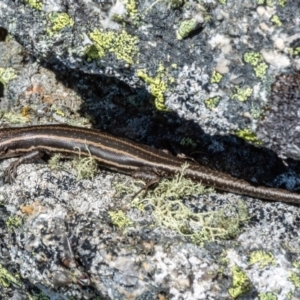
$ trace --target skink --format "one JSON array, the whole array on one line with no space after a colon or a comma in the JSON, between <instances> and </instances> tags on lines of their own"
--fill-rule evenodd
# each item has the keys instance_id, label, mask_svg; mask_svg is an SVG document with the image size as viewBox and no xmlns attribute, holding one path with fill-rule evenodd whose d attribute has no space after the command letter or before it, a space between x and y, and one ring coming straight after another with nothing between
<instances>
[{"instance_id":1,"label":"skink","mask_svg":"<svg viewBox=\"0 0 300 300\"><path fill-rule=\"evenodd\" d=\"M65 156L76 155L80 152L82 156L92 156L101 166L139 178L145 179L148 182L157 182L160 177L171 177L180 171L185 159L173 156L163 151L133 142L129 140L113 136L96 129L89 129L64 125L42 125L19 128L6 128L0 129L0 158L22 156L14 162L5 170L4 174L6 181L11 181L16 174L16 170L19 165L23 163L29 162L45 154L60 153ZM255 186L243 180L235 178L227 174L217 171L209 169L194 162L189 162L189 166L185 174L186 177L217 189L258 198L290 203L300 204L300 194L295 193L282 189L271 188L263 186Z\"/></svg>"}]
</instances>

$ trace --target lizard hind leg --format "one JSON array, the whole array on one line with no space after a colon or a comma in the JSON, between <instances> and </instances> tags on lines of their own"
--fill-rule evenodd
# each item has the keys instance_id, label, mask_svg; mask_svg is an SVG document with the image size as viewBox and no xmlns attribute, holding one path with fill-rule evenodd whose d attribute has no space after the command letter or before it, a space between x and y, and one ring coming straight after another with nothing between
<instances>
[{"instance_id":1,"label":"lizard hind leg","mask_svg":"<svg viewBox=\"0 0 300 300\"><path fill-rule=\"evenodd\" d=\"M161 179L156 170L152 168L147 167L144 167L137 169L132 175L133 178L142 180L146 183L144 187L142 187L137 193L136 192L132 198L133 199L139 194L143 191L144 191L144 196L146 196L148 189L159 183L160 179Z\"/></svg>"}]
</instances>

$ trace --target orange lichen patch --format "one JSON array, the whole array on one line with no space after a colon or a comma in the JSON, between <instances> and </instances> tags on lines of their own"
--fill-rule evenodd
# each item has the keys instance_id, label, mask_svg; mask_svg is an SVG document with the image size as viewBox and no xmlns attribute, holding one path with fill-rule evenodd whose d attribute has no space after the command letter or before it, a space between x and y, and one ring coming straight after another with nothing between
<instances>
[{"instance_id":1,"label":"orange lichen patch","mask_svg":"<svg viewBox=\"0 0 300 300\"><path fill-rule=\"evenodd\" d=\"M25 95L28 96L34 93L43 94L44 94L44 89L39 85L33 85L29 87L26 92Z\"/></svg>"},{"instance_id":2,"label":"orange lichen patch","mask_svg":"<svg viewBox=\"0 0 300 300\"><path fill-rule=\"evenodd\" d=\"M54 104L54 102L53 97L49 95L45 95L42 100L44 103L53 104Z\"/></svg>"},{"instance_id":3,"label":"orange lichen patch","mask_svg":"<svg viewBox=\"0 0 300 300\"><path fill-rule=\"evenodd\" d=\"M23 117L26 117L30 115L31 108L29 106L25 106L24 108L23 106L21 113Z\"/></svg>"},{"instance_id":4,"label":"orange lichen patch","mask_svg":"<svg viewBox=\"0 0 300 300\"><path fill-rule=\"evenodd\" d=\"M31 215L36 214L44 210L44 207L40 205L40 203L39 201L35 201L35 202L29 205L22 205L21 204L20 209L23 214Z\"/></svg>"}]
</instances>

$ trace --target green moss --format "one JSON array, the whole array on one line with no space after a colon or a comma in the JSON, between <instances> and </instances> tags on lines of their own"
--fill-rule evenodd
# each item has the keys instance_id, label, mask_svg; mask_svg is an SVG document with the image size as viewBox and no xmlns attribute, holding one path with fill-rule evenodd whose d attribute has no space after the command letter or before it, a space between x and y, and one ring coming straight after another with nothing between
<instances>
[{"instance_id":1,"label":"green moss","mask_svg":"<svg viewBox=\"0 0 300 300\"><path fill-rule=\"evenodd\" d=\"M185 20L180 23L179 26L179 27L176 32L176 36L178 40L181 40L189 36L191 32L195 30L199 25L198 21L192 18L192 19Z\"/></svg>"},{"instance_id":2,"label":"green moss","mask_svg":"<svg viewBox=\"0 0 300 300\"><path fill-rule=\"evenodd\" d=\"M9 287L11 283L16 285L19 286L20 286L20 283L16 277L18 276L14 276L10 273L9 273L7 269L5 269L0 263L0 286L5 287Z\"/></svg>"},{"instance_id":3,"label":"green moss","mask_svg":"<svg viewBox=\"0 0 300 300\"><path fill-rule=\"evenodd\" d=\"M18 228L21 224L21 218L18 216L11 216L6 220L6 224L5 222L7 228L9 232L13 231L14 228Z\"/></svg>"},{"instance_id":4,"label":"green moss","mask_svg":"<svg viewBox=\"0 0 300 300\"><path fill-rule=\"evenodd\" d=\"M235 299L244 294L250 290L250 281L246 274L237 266L235 266L231 268L231 270L233 279L232 286L228 291L231 297L232 297Z\"/></svg>"},{"instance_id":5,"label":"green moss","mask_svg":"<svg viewBox=\"0 0 300 300\"><path fill-rule=\"evenodd\" d=\"M50 20L52 24L50 31L49 29L48 32L49 34L53 34L53 32L57 32L61 30L67 26L72 26L74 25L74 21L67 13L61 12L53 12L48 15Z\"/></svg>"},{"instance_id":6,"label":"green moss","mask_svg":"<svg viewBox=\"0 0 300 300\"><path fill-rule=\"evenodd\" d=\"M253 251L250 256L249 261L251 265L254 264L258 264L260 268L263 268L269 265L271 265L276 266L276 262L274 258L273 254L264 251L256 250L258 251Z\"/></svg>"},{"instance_id":7,"label":"green moss","mask_svg":"<svg viewBox=\"0 0 300 300\"><path fill-rule=\"evenodd\" d=\"M138 53L138 49L137 45L138 41L138 38L130 35L124 31L118 34L112 31L105 32L95 29L93 32L89 33L89 36L94 43L94 45L88 47L85 53L89 60L94 59L100 59L104 57L106 53L111 52L116 55L117 59L122 60L130 64L133 64L133 57Z\"/></svg>"},{"instance_id":8,"label":"green moss","mask_svg":"<svg viewBox=\"0 0 300 300\"><path fill-rule=\"evenodd\" d=\"M42 5L43 5L42 1L36 0L25 0L29 5L30 6L35 9L38 10L42 10Z\"/></svg>"},{"instance_id":9,"label":"green moss","mask_svg":"<svg viewBox=\"0 0 300 300\"><path fill-rule=\"evenodd\" d=\"M232 95L231 94L231 99L236 99L242 102L246 101L252 94L253 90L252 89L248 87L249 88L242 89L238 87L236 87L236 93Z\"/></svg>"},{"instance_id":10,"label":"green moss","mask_svg":"<svg viewBox=\"0 0 300 300\"><path fill-rule=\"evenodd\" d=\"M0 81L4 86L7 85L8 82L18 77L16 71L12 68L0 68Z\"/></svg>"},{"instance_id":11,"label":"green moss","mask_svg":"<svg viewBox=\"0 0 300 300\"><path fill-rule=\"evenodd\" d=\"M217 107L220 101L220 96L214 96L216 97L209 98L204 101L206 107L212 111Z\"/></svg>"},{"instance_id":12,"label":"green moss","mask_svg":"<svg viewBox=\"0 0 300 300\"><path fill-rule=\"evenodd\" d=\"M282 26L282 23L278 16L279 15L273 15L270 20L271 20L272 23L279 27L280 26Z\"/></svg>"},{"instance_id":13,"label":"green moss","mask_svg":"<svg viewBox=\"0 0 300 300\"><path fill-rule=\"evenodd\" d=\"M246 52L243 57L244 57L244 61L252 66L256 76L257 77L261 79L264 77L268 69L268 65L265 62L262 55L261 54L257 52L252 51L250 52Z\"/></svg>"},{"instance_id":14,"label":"green moss","mask_svg":"<svg viewBox=\"0 0 300 300\"><path fill-rule=\"evenodd\" d=\"M120 211L111 211L108 213L111 219L113 224L118 227L124 229L128 227L131 227L134 223L125 215L123 211L119 210Z\"/></svg>"},{"instance_id":15,"label":"green moss","mask_svg":"<svg viewBox=\"0 0 300 300\"><path fill-rule=\"evenodd\" d=\"M218 83L222 80L223 76L223 75L218 72L214 70L210 79L210 82L213 83Z\"/></svg>"},{"instance_id":16,"label":"green moss","mask_svg":"<svg viewBox=\"0 0 300 300\"><path fill-rule=\"evenodd\" d=\"M157 73L155 77L152 77L148 76L144 70L138 70L137 72L137 76L150 86L150 92L153 96L155 100L155 105L157 110L164 111L168 110L167 109L165 105L165 101L164 94L166 92L169 79L166 75L166 71L164 67L160 64L158 68Z\"/></svg>"},{"instance_id":17,"label":"green moss","mask_svg":"<svg viewBox=\"0 0 300 300\"><path fill-rule=\"evenodd\" d=\"M288 279L293 283L296 288L300 288L300 277L297 273L293 272L292 272L289 277Z\"/></svg>"},{"instance_id":18,"label":"green moss","mask_svg":"<svg viewBox=\"0 0 300 300\"><path fill-rule=\"evenodd\" d=\"M258 296L259 300L277 300L277 296L274 294L270 292L266 292L268 293L259 293Z\"/></svg>"},{"instance_id":19,"label":"green moss","mask_svg":"<svg viewBox=\"0 0 300 300\"><path fill-rule=\"evenodd\" d=\"M236 135L241 138L247 141L257 145L262 145L262 143L257 137L250 129L246 128L244 129L242 129L235 132Z\"/></svg>"},{"instance_id":20,"label":"green moss","mask_svg":"<svg viewBox=\"0 0 300 300\"><path fill-rule=\"evenodd\" d=\"M194 148L198 145L190 138L186 137L187 138L183 138L180 142L181 145L185 146L189 146L193 148Z\"/></svg>"}]
</instances>

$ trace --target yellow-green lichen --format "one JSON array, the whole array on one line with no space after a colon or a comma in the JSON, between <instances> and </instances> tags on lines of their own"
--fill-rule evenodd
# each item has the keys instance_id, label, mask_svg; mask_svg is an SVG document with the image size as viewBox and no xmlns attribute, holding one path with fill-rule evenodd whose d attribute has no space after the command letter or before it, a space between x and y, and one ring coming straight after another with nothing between
<instances>
[{"instance_id":1,"label":"yellow-green lichen","mask_svg":"<svg viewBox=\"0 0 300 300\"><path fill-rule=\"evenodd\" d=\"M167 84L171 81L169 80L171 79L166 76L166 71L162 64L160 64L158 68L157 73L155 77L149 77L145 71L146 70L138 70L137 72L137 76L150 86L150 92L153 96L155 100L155 106L157 110L165 111L166 110L164 94L165 93L167 89Z\"/></svg>"},{"instance_id":2,"label":"yellow-green lichen","mask_svg":"<svg viewBox=\"0 0 300 300\"><path fill-rule=\"evenodd\" d=\"M214 70L210 79L210 82L213 83L218 83L222 80L223 76L223 75L218 72Z\"/></svg>"},{"instance_id":3,"label":"yellow-green lichen","mask_svg":"<svg viewBox=\"0 0 300 300\"><path fill-rule=\"evenodd\" d=\"M10 81L18 77L16 71L12 68L0 68L0 81L4 86Z\"/></svg>"},{"instance_id":4,"label":"yellow-green lichen","mask_svg":"<svg viewBox=\"0 0 300 300\"><path fill-rule=\"evenodd\" d=\"M284 6L285 6L288 0L278 0L278 4L283 7Z\"/></svg>"},{"instance_id":5,"label":"yellow-green lichen","mask_svg":"<svg viewBox=\"0 0 300 300\"><path fill-rule=\"evenodd\" d=\"M219 0L219 3L223 5L225 5L227 2L227 0Z\"/></svg>"},{"instance_id":6,"label":"yellow-green lichen","mask_svg":"<svg viewBox=\"0 0 300 300\"><path fill-rule=\"evenodd\" d=\"M35 9L38 10L42 10L43 3L41 2L43 1L35 0L25 0L29 5L30 6Z\"/></svg>"},{"instance_id":7,"label":"yellow-green lichen","mask_svg":"<svg viewBox=\"0 0 300 300\"><path fill-rule=\"evenodd\" d=\"M259 300L277 300L277 296L274 294L270 292L266 292L268 293L259 293L258 296Z\"/></svg>"},{"instance_id":8,"label":"yellow-green lichen","mask_svg":"<svg viewBox=\"0 0 300 300\"><path fill-rule=\"evenodd\" d=\"M268 68L268 66L265 62L262 55L261 54L257 52L252 51L250 52L246 52L243 57L244 57L244 61L252 66L256 76L257 77L261 79L265 76Z\"/></svg>"},{"instance_id":9,"label":"yellow-green lichen","mask_svg":"<svg viewBox=\"0 0 300 300\"><path fill-rule=\"evenodd\" d=\"M222 238L231 238L240 232L240 224L247 222L248 216L246 205L241 201L236 205L223 206L220 210L202 213L195 213L182 202L182 198L190 195L206 193L213 190L204 187L184 177L185 170L189 167L186 163L182 168L181 173L176 175L176 177L172 180L163 179L154 190L148 191L147 196L135 202L135 207L142 203L144 208L151 207L156 224L156 226L169 228L178 232L179 234L190 238L193 243L202 246L204 242ZM124 191L128 194L130 190L122 185L117 185L118 194ZM140 186L132 185L130 194L135 194L140 190Z\"/></svg>"},{"instance_id":10,"label":"yellow-green lichen","mask_svg":"<svg viewBox=\"0 0 300 300\"><path fill-rule=\"evenodd\" d=\"M250 129L246 128L244 129L242 129L235 132L236 135L241 138L247 141L257 145L262 145L262 141L259 140L255 134Z\"/></svg>"},{"instance_id":11,"label":"yellow-green lichen","mask_svg":"<svg viewBox=\"0 0 300 300\"><path fill-rule=\"evenodd\" d=\"M288 278L290 282L291 281L293 283L296 288L300 288L300 277L296 272L292 272Z\"/></svg>"},{"instance_id":12,"label":"yellow-green lichen","mask_svg":"<svg viewBox=\"0 0 300 300\"><path fill-rule=\"evenodd\" d=\"M245 273L237 266L235 266L231 268L232 276L233 280L232 281L232 286L228 291L231 297L235 299L244 294L250 290L251 284L249 279Z\"/></svg>"},{"instance_id":13,"label":"yellow-green lichen","mask_svg":"<svg viewBox=\"0 0 300 300\"><path fill-rule=\"evenodd\" d=\"M297 47L293 48L289 48L289 53L294 56L300 56L300 47Z\"/></svg>"},{"instance_id":14,"label":"yellow-green lichen","mask_svg":"<svg viewBox=\"0 0 300 300\"><path fill-rule=\"evenodd\" d=\"M48 15L50 20L52 24L50 31L49 29L48 32L49 34L53 34L53 32L57 32L61 30L67 26L72 26L74 25L74 21L67 13L61 12L52 12Z\"/></svg>"},{"instance_id":15,"label":"yellow-green lichen","mask_svg":"<svg viewBox=\"0 0 300 300\"><path fill-rule=\"evenodd\" d=\"M183 138L180 142L181 145L185 146L189 146L193 148L194 148L198 145L190 138L186 137L187 138Z\"/></svg>"},{"instance_id":16,"label":"yellow-green lichen","mask_svg":"<svg viewBox=\"0 0 300 300\"><path fill-rule=\"evenodd\" d=\"M182 21L179 25L179 27L176 32L176 36L178 40L181 40L189 36L191 32L195 30L199 25L198 21L192 18L187 20Z\"/></svg>"},{"instance_id":17,"label":"yellow-green lichen","mask_svg":"<svg viewBox=\"0 0 300 300\"><path fill-rule=\"evenodd\" d=\"M140 25L139 24L141 17L139 13L138 12L137 6L138 4L137 0L124 0L124 3L127 11L127 15L132 22L136 25Z\"/></svg>"},{"instance_id":18,"label":"yellow-green lichen","mask_svg":"<svg viewBox=\"0 0 300 300\"><path fill-rule=\"evenodd\" d=\"M113 224L118 227L124 229L128 227L131 227L134 223L125 215L123 211L119 210L120 211L111 211L108 213L111 219Z\"/></svg>"},{"instance_id":19,"label":"yellow-green lichen","mask_svg":"<svg viewBox=\"0 0 300 300\"><path fill-rule=\"evenodd\" d=\"M4 113L1 117L5 119L10 123L17 124L23 124L29 122L30 119L28 115L26 116L21 115L23 114L11 112L6 112L8 113Z\"/></svg>"},{"instance_id":20,"label":"yellow-green lichen","mask_svg":"<svg viewBox=\"0 0 300 300\"><path fill-rule=\"evenodd\" d=\"M7 288L9 287L11 283L15 285L20 286L20 283L16 277L18 277L19 276L14 276L10 273L9 273L7 269L5 269L0 263L0 286Z\"/></svg>"},{"instance_id":21,"label":"yellow-green lichen","mask_svg":"<svg viewBox=\"0 0 300 300\"><path fill-rule=\"evenodd\" d=\"M8 217L8 218L5 223L7 228L9 232L13 231L14 228L18 228L21 224L21 218L18 216L12 216Z\"/></svg>"},{"instance_id":22,"label":"yellow-green lichen","mask_svg":"<svg viewBox=\"0 0 300 300\"><path fill-rule=\"evenodd\" d=\"M292 263L293 267L298 268L300 268L300 260L299 260L297 261L296 261Z\"/></svg>"},{"instance_id":23,"label":"yellow-green lichen","mask_svg":"<svg viewBox=\"0 0 300 300\"><path fill-rule=\"evenodd\" d=\"M254 264L258 264L260 268L263 268L269 265L271 265L276 266L276 262L272 253L267 252L258 250L257 251L253 251L250 255L249 262L251 265Z\"/></svg>"},{"instance_id":24,"label":"yellow-green lichen","mask_svg":"<svg viewBox=\"0 0 300 300\"><path fill-rule=\"evenodd\" d=\"M220 96L214 96L216 97L209 98L204 101L205 105L209 110L213 111L218 105L220 101Z\"/></svg>"},{"instance_id":25,"label":"yellow-green lichen","mask_svg":"<svg viewBox=\"0 0 300 300\"><path fill-rule=\"evenodd\" d=\"M278 16L279 15L273 15L270 20L271 20L272 23L279 27L280 26L282 26L282 23Z\"/></svg>"},{"instance_id":26,"label":"yellow-green lichen","mask_svg":"<svg viewBox=\"0 0 300 300\"><path fill-rule=\"evenodd\" d=\"M88 34L89 36L94 43L93 45L88 47L85 53L89 60L94 59L100 59L104 57L106 53L111 52L116 55L117 59L122 60L130 64L134 63L133 59L139 51L137 46L138 42L138 38L130 35L125 31L118 34L112 31L104 32L96 29Z\"/></svg>"},{"instance_id":27,"label":"yellow-green lichen","mask_svg":"<svg viewBox=\"0 0 300 300\"><path fill-rule=\"evenodd\" d=\"M249 87L244 89L237 87L236 86L236 90L235 94L231 95L231 99L236 99L242 102L246 101L252 94L253 90L250 88Z\"/></svg>"}]
</instances>

